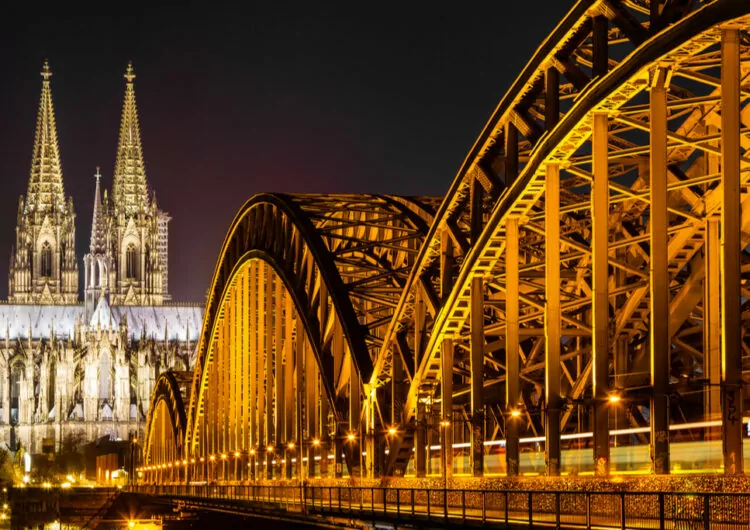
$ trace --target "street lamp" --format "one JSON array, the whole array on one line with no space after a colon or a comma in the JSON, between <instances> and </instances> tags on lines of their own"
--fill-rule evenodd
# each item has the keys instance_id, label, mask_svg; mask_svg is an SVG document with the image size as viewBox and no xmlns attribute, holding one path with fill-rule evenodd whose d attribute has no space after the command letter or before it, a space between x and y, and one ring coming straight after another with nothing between
<instances>
[{"instance_id":1,"label":"street lamp","mask_svg":"<svg viewBox=\"0 0 750 530\"><path fill-rule=\"evenodd\" d=\"M130 467L129 465L130 470L128 478L131 486L134 482L135 458L136 450L135 451L138 441L137 435L131 438L130 449Z\"/></svg>"},{"instance_id":2,"label":"street lamp","mask_svg":"<svg viewBox=\"0 0 750 530\"><path fill-rule=\"evenodd\" d=\"M359 454L359 458L360 468L359 472L360 478L360 488L363 484L363 467L362 448L355 445L354 449L356 449ZM355 442L356 438L356 434L353 432L349 432L347 435L347 440L350 442Z\"/></svg>"}]
</instances>

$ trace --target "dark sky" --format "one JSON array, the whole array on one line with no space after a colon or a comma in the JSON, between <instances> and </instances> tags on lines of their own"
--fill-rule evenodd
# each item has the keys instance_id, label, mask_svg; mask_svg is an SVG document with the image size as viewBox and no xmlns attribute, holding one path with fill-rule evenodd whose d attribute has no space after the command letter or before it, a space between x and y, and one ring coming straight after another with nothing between
<instances>
[{"instance_id":1,"label":"dark sky","mask_svg":"<svg viewBox=\"0 0 750 530\"><path fill-rule=\"evenodd\" d=\"M144 9L131 16L66 16L68 5L0 17L0 296L7 297L7 270L14 233L18 196L26 192L40 86L39 69L44 58L49 58L66 192L75 199L78 258L88 249L96 165L102 166L103 185L110 189L124 86L122 75L128 60L133 60L148 179L162 207L174 217L170 227L170 290L176 300L203 300L222 238L239 205L256 192L341 192L444 195L465 155L498 102L542 40L572 5L573 0L539 0L523 2L496 0L492 2L417 3L310 2L243 3L246 13L210 5Z\"/></svg>"}]
</instances>

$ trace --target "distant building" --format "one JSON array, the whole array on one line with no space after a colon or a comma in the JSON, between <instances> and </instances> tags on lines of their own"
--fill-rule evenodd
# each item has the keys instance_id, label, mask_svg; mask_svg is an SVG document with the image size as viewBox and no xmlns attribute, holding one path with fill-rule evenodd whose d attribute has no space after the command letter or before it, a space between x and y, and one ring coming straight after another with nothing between
<instances>
[{"instance_id":1,"label":"distant building","mask_svg":"<svg viewBox=\"0 0 750 530\"><path fill-rule=\"evenodd\" d=\"M46 62L42 72L42 91L27 195L19 200L16 243L11 252L8 302L0 302L0 438L15 448L19 442L34 454L53 444L59 448L65 436L83 436L85 442L107 436L114 440L136 435L143 429L153 385L160 372L171 369L186 370L192 369L193 350L201 328L203 307L197 304L168 304L168 215L159 209L146 177L134 87L135 76L131 64L127 68L125 94L111 197L101 192L100 175L97 169L89 251L84 257L84 302L78 302L78 260L75 254L75 217L72 198L65 196L50 82L51 72Z\"/></svg>"}]
</instances>

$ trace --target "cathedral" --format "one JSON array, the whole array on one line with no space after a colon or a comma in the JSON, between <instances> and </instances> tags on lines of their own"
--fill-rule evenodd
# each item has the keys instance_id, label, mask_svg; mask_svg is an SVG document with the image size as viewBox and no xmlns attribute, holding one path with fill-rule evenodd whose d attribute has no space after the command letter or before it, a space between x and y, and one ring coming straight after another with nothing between
<instances>
[{"instance_id":1,"label":"cathedral","mask_svg":"<svg viewBox=\"0 0 750 530\"><path fill-rule=\"evenodd\" d=\"M102 191L101 172L96 172L89 252L83 258L83 303L79 298L79 261L76 254L74 202L65 192L51 89L51 72L46 61L42 71L42 86L27 194L19 199L15 245L11 251L8 301L0 301L0 440L13 451L20 446L31 453L52 452L68 440L88 442L106 435L114 440L138 437L145 427L152 387L160 372L192 369L194 349L202 326L203 305L171 303L168 291L168 214L160 209L147 181L141 140L132 64L125 72L125 92L111 192Z\"/></svg>"}]
</instances>

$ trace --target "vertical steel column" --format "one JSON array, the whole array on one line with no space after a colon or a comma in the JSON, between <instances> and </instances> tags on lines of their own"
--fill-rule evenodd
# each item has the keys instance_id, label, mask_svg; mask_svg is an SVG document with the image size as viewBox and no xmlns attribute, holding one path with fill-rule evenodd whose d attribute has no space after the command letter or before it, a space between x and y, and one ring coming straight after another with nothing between
<instances>
[{"instance_id":1,"label":"vertical steel column","mask_svg":"<svg viewBox=\"0 0 750 530\"><path fill-rule=\"evenodd\" d=\"M333 348L332 346L334 361L334 380L338 380L338 377L343 367L345 356L345 350L343 332L340 322L338 320L334 320L333 336L332 340ZM343 475L343 444L341 422L338 417L335 417L336 424L334 428L333 441L334 463L334 478L341 478Z\"/></svg>"},{"instance_id":2,"label":"vertical steel column","mask_svg":"<svg viewBox=\"0 0 750 530\"><path fill-rule=\"evenodd\" d=\"M247 265L244 269L242 280L242 307L240 320L242 328L241 331L242 342L240 351L242 356L241 375L241 380L242 390L241 394L242 404L242 434L241 438L242 442L241 447L242 451L249 455L249 450L251 446L250 439L249 423L250 381L250 357L252 353L250 350L250 323L249 302L250 298L249 291L251 266ZM245 477L249 479L249 469L243 469Z\"/></svg>"},{"instance_id":3,"label":"vertical steel column","mask_svg":"<svg viewBox=\"0 0 750 530\"><path fill-rule=\"evenodd\" d=\"M505 142L505 158L504 162L505 168L505 183L506 187L510 187L516 179L518 175L519 164L518 163L518 131L515 125L510 121L508 121L505 126L504 136Z\"/></svg>"},{"instance_id":4,"label":"vertical steel column","mask_svg":"<svg viewBox=\"0 0 750 530\"><path fill-rule=\"evenodd\" d=\"M453 243L449 229L445 228L441 234L441 253L440 272L441 300L444 304L453 289L453 273L455 261Z\"/></svg>"},{"instance_id":5,"label":"vertical steel column","mask_svg":"<svg viewBox=\"0 0 750 530\"><path fill-rule=\"evenodd\" d=\"M353 358L353 354L349 351L350 374L349 427L351 432L355 434L356 438L352 443L353 449L352 454L352 460L349 464L351 477L355 475L357 469L361 474L360 460L362 448L361 442L363 431L360 431L361 397L361 385L358 370Z\"/></svg>"},{"instance_id":6,"label":"vertical steel column","mask_svg":"<svg viewBox=\"0 0 750 530\"><path fill-rule=\"evenodd\" d=\"M669 437L669 405L668 396L670 369L669 300L667 182L667 141L668 125L667 121L666 70L660 68L655 71L650 92L650 219L650 337L651 359L651 384L653 392L651 399L651 450L654 474L668 474L670 470Z\"/></svg>"},{"instance_id":7,"label":"vertical steel column","mask_svg":"<svg viewBox=\"0 0 750 530\"><path fill-rule=\"evenodd\" d=\"M318 372L316 359L312 347L307 347L305 358L305 401L306 443L308 450L308 477L313 478L316 476L315 471L315 459L316 447L312 444L312 440L317 438L317 416L318 408L317 404L318 400Z\"/></svg>"},{"instance_id":8,"label":"vertical steel column","mask_svg":"<svg viewBox=\"0 0 750 530\"><path fill-rule=\"evenodd\" d=\"M422 478L426 476L426 417L425 405L420 396L417 401L415 447L415 473L417 478Z\"/></svg>"},{"instance_id":9,"label":"vertical steel column","mask_svg":"<svg viewBox=\"0 0 750 530\"><path fill-rule=\"evenodd\" d=\"M609 22L606 16L602 15L597 15L592 18L593 29L592 31L593 59L592 69L593 77L601 77L607 74L608 70L608 26Z\"/></svg>"},{"instance_id":10,"label":"vertical steel column","mask_svg":"<svg viewBox=\"0 0 750 530\"><path fill-rule=\"evenodd\" d=\"M275 283L274 316L274 371L275 393L275 440L276 444L280 449L283 455L287 441L285 428L286 420L285 416L286 410L284 350L284 321L285 295L283 283L277 276Z\"/></svg>"},{"instance_id":11,"label":"vertical steel column","mask_svg":"<svg viewBox=\"0 0 750 530\"><path fill-rule=\"evenodd\" d=\"M593 155L593 183L591 192L592 206L592 278L593 298L592 302L593 324L593 382L594 404L594 452L595 472L597 476L608 476L610 466L608 397L609 385L609 341L608 260L608 228L609 206L608 173L608 115L597 112L593 117L592 147Z\"/></svg>"},{"instance_id":12,"label":"vertical steel column","mask_svg":"<svg viewBox=\"0 0 750 530\"><path fill-rule=\"evenodd\" d=\"M484 382L483 364L485 339L484 334L484 282L482 277L478 275L472 279L471 290L471 314L470 318L471 328L470 361L471 377L470 381L471 401L471 449L472 471L473 476L478 477L483 476L484 468L484 394L483 390Z\"/></svg>"},{"instance_id":13,"label":"vertical steel column","mask_svg":"<svg viewBox=\"0 0 750 530\"><path fill-rule=\"evenodd\" d=\"M509 217L506 224L506 247L505 251L506 293L506 468L507 476L513 477L518 475L519 467L519 431L521 418L519 414L514 414L517 410L520 395L519 352L519 244L518 217Z\"/></svg>"},{"instance_id":14,"label":"vertical steel column","mask_svg":"<svg viewBox=\"0 0 750 530\"><path fill-rule=\"evenodd\" d=\"M704 313L704 366L709 385L706 389L705 394L704 419L708 421L719 421L721 417L721 322L720 308L721 304L721 261L720 226L718 217L714 216L706 220L705 253Z\"/></svg>"},{"instance_id":15,"label":"vertical steel column","mask_svg":"<svg viewBox=\"0 0 750 530\"><path fill-rule=\"evenodd\" d=\"M303 448L305 440L304 435L303 410L304 406L304 385L303 374L304 370L305 342L303 325L299 316L296 321L295 349L295 376L296 398L296 426L298 446L297 462L296 469L297 477L303 477Z\"/></svg>"},{"instance_id":16,"label":"vertical steel column","mask_svg":"<svg viewBox=\"0 0 750 530\"><path fill-rule=\"evenodd\" d=\"M545 195L545 237L546 241L545 256L546 275L545 280L545 385L547 410L545 416L545 451L547 476L556 476L560 475L560 377L561 373L560 362L561 331L560 280L560 170L557 164L548 164L546 168Z\"/></svg>"},{"instance_id":17,"label":"vertical steel column","mask_svg":"<svg viewBox=\"0 0 750 530\"><path fill-rule=\"evenodd\" d=\"M274 329L274 279L275 273L270 265L265 265L265 288L265 339L266 345L265 349L266 365L265 375L266 399L265 405L266 441L267 446L272 447L278 442L274 438L275 434L274 419L274 394L276 370L275 363L276 359L274 341L275 336ZM267 451L267 461L266 478L270 480L274 476L273 463L276 454Z\"/></svg>"},{"instance_id":18,"label":"vertical steel column","mask_svg":"<svg viewBox=\"0 0 750 530\"><path fill-rule=\"evenodd\" d=\"M723 191L721 212L723 281L722 286L722 372L723 394L722 403L724 470L726 474L741 474L743 470L742 407L742 356L743 352L741 310L741 260L740 145L740 53L739 30L735 27L722 29L721 56L721 146Z\"/></svg>"},{"instance_id":19,"label":"vertical steel column","mask_svg":"<svg viewBox=\"0 0 750 530\"><path fill-rule=\"evenodd\" d=\"M559 71L553 66L549 66L545 72L545 128L548 132L555 127L559 120L560 115L559 98Z\"/></svg>"},{"instance_id":20,"label":"vertical steel column","mask_svg":"<svg viewBox=\"0 0 750 530\"><path fill-rule=\"evenodd\" d=\"M442 416L441 421L441 439L443 443L443 476L447 478L452 477L453 465L453 453L452 449L453 441L453 369L454 355L453 340L449 338L444 338L441 344L441 412Z\"/></svg>"},{"instance_id":21,"label":"vertical steel column","mask_svg":"<svg viewBox=\"0 0 750 530\"><path fill-rule=\"evenodd\" d=\"M252 261L249 268L249 320L248 324L250 368L247 386L248 388L248 394L247 399L249 403L249 448L260 450L260 443L258 438L257 425L257 409L256 402L257 396L258 364L259 350L258 346L257 307L257 297L258 283L257 279L258 271L257 261ZM257 477L255 465L257 458L251 467L251 473L254 480Z\"/></svg>"}]
</instances>

